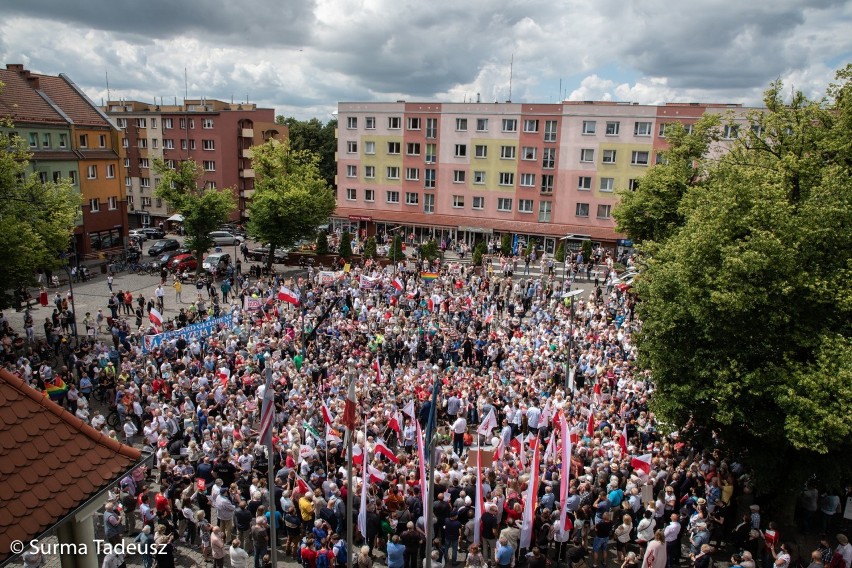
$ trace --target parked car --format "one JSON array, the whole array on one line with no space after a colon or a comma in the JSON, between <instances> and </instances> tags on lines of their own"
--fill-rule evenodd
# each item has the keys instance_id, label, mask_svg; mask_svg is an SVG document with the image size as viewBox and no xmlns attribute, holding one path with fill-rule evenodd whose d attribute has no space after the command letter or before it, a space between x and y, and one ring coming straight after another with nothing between
<instances>
[{"instance_id":1,"label":"parked car","mask_svg":"<svg viewBox=\"0 0 852 568\"><path fill-rule=\"evenodd\" d=\"M248 258L254 261L259 261L266 262L269 254L269 246L262 246L252 249L250 249L247 254ZM274 263L285 263L288 256L288 251L285 249L276 249L274 255Z\"/></svg>"},{"instance_id":2,"label":"parked car","mask_svg":"<svg viewBox=\"0 0 852 568\"><path fill-rule=\"evenodd\" d=\"M133 239L140 243L145 241L149 238L147 234L141 229L135 229L129 231L128 236L129 239Z\"/></svg>"},{"instance_id":3,"label":"parked car","mask_svg":"<svg viewBox=\"0 0 852 568\"><path fill-rule=\"evenodd\" d=\"M178 256L191 253L190 249L182 248L172 251L165 252L152 263L155 268L168 265L171 260Z\"/></svg>"},{"instance_id":4,"label":"parked car","mask_svg":"<svg viewBox=\"0 0 852 568\"><path fill-rule=\"evenodd\" d=\"M228 246L239 245L243 240L228 231L214 231L209 234L209 238L214 242L215 246Z\"/></svg>"},{"instance_id":5,"label":"parked car","mask_svg":"<svg viewBox=\"0 0 852 568\"><path fill-rule=\"evenodd\" d=\"M174 271L182 272L186 270L195 270L197 267L197 260L192 254L181 254L174 257L168 262L167 266L169 270Z\"/></svg>"},{"instance_id":6,"label":"parked car","mask_svg":"<svg viewBox=\"0 0 852 568\"><path fill-rule=\"evenodd\" d=\"M208 272L214 272L221 274L231 262L231 256L227 253L211 253L206 257L202 263L202 268Z\"/></svg>"},{"instance_id":7,"label":"parked car","mask_svg":"<svg viewBox=\"0 0 852 568\"><path fill-rule=\"evenodd\" d=\"M165 238L165 231L159 228L155 227L148 227L146 228L138 229L139 231L144 233L149 239L161 239Z\"/></svg>"},{"instance_id":8,"label":"parked car","mask_svg":"<svg viewBox=\"0 0 852 568\"><path fill-rule=\"evenodd\" d=\"M152 244L148 251L149 256L158 256L167 251L177 250L182 245L175 239L159 239Z\"/></svg>"},{"instance_id":9,"label":"parked car","mask_svg":"<svg viewBox=\"0 0 852 568\"><path fill-rule=\"evenodd\" d=\"M246 236L245 230L241 226L231 223L227 224L224 224L218 227L216 231L221 231L230 233L244 240Z\"/></svg>"}]
</instances>

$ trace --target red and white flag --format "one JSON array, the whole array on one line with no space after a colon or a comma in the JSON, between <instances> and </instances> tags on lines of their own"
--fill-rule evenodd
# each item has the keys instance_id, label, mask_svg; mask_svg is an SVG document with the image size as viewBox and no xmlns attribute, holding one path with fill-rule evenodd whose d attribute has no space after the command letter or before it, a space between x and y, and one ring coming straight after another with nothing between
<instances>
[{"instance_id":1,"label":"red and white flag","mask_svg":"<svg viewBox=\"0 0 852 568\"><path fill-rule=\"evenodd\" d=\"M484 320L484 324L487 325L491 323L494 317L496 308L496 304L492 306L492 307Z\"/></svg>"},{"instance_id":2,"label":"red and white flag","mask_svg":"<svg viewBox=\"0 0 852 568\"><path fill-rule=\"evenodd\" d=\"M594 400L596 405L600 405L602 402L602 390L600 382L598 382L594 385L593 390Z\"/></svg>"},{"instance_id":3,"label":"red and white flag","mask_svg":"<svg viewBox=\"0 0 852 568\"><path fill-rule=\"evenodd\" d=\"M327 405L324 402L321 406L321 411L323 418L325 424L330 425L333 423L334 417Z\"/></svg>"},{"instance_id":4,"label":"red and white flag","mask_svg":"<svg viewBox=\"0 0 852 568\"><path fill-rule=\"evenodd\" d=\"M375 444L374 449L374 453L383 455L393 463L398 464L399 460L395 454L389 449L384 441L380 438L378 438Z\"/></svg>"},{"instance_id":5,"label":"red and white flag","mask_svg":"<svg viewBox=\"0 0 852 568\"><path fill-rule=\"evenodd\" d=\"M531 539L533 530L533 526L540 475L539 469L540 463L540 443L535 443L528 485L525 498L519 546L522 549L530 547Z\"/></svg>"},{"instance_id":6,"label":"red and white flag","mask_svg":"<svg viewBox=\"0 0 852 568\"><path fill-rule=\"evenodd\" d=\"M542 409L540 418L539 423L540 428L546 428L549 424L553 411L550 398ZM557 427L554 425L554 429Z\"/></svg>"},{"instance_id":7,"label":"red and white flag","mask_svg":"<svg viewBox=\"0 0 852 568\"><path fill-rule=\"evenodd\" d=\"M299 493L303 495L313 491L312 490L306 481L300 476L296 473L296 478L297 486Z\"/></svg>"},{"instance_id":8,"label":"red and white flag","mask_svg":"<svg viewBox=\"0 0 852 568\"><path fill-rule=\"evenodd\" d=\"M362 536L366 538L367 522L367 498L369 478L368 477L368 460L364 459L362 466L362 476L361 496L359 512L357 517L359 530ZM364 439L367 440L367 429L365 423L364 434Z\"/></svg>"},{"instance_id":9,"label":"red and white flag","mask_svg":"<svg viewBox=\"0 0 852 568\"><path fill-rule=\"evenodd\" d=\"M345 400L344 412L342 420L343 424L350 432L354 432L356 425L356 411L357 403L355 383L355 379L351 378L349 384L347 396Z\"/></svg>"},{"instance_id":10,"label":"red and white flag","mask_svg":"<svg viewBox=\"0 0 852 568\"><path fill-rule=\"evenodd\" d=\"M494 460L500 460L505 450L504 443L502 437L500 437L498 444L495 448L493 456Z\"/></svg>"},{"instance_id":11,"label":"red and white flag","mask_svg":"<svg viewBox=\"0 0 852 568\"><path fill-rule=\"evenodd\" d=\"M353 465L361 465L364 460L364 450L360 444L353 445L352 457L352 461Z\"/></svg>"},{"instance_id":12,"label":"red and white flag","mask_svg":"<svg viewBox=\"0 0 852 568\"><path fill-rule=\"evenodd\" d=\"M548 459L554 457L556 453L556 442L555 438L556 430L552 430L550 438L542 460L546 463Z\"/></svg>"},{"instance_id":13,"label":"red and white flag","mask_svg":"<svg viewBox=\"0 0 852 568\"><path fill-rule=\"evenodd\" d=\"M413 420L415 419L415 404L413 399L410 399L405 405L402 409L402 412L407 415Z\"/></svg>"},{"instance_id":14,"label":"red and white flag","mask_svg":"<svg viewBox=\"0 0 852 568\"><path fill-rule=\"evenodd\" d=\"M628 451L627 436L626 423L619 437L619 443L621 450L623 456L626 456Z\"/></svg>"},{"instance_id":15,"label":"red and white flag","mask_svg":"<svg viewBox=\"0 0 852 568\"><path fill-rule=\"evenodd\" d=\"M498 428L498 425L495 414L494 408L492 407L488 414L480 425L477 430L477 434L484 436L489 436L494 428Z\"/></svg>"},{"instance_id":16,"label":"red and white flag","mask_svg":"<svg viewBox=\"0 0 852 568\"><path fill-rule=\"evenodd\" d=\"M397 290L401 292L403 291L404 287L404 285L402 281L397 277L392 280L391 285Z\"/></svg>"},{"instance_id":17,"label":"red and white flag","mask_svg":"<svg viewBox=\"0 0 852 568\"><path fill-rule=\"evenodd\" d=\"M378 356L373 364L374 369L376 372L376 380L377 384L382 385L383 381L380 358Z\"/></svg>"},{"instance_id":18,"label":"red and white flag","mask_svg":"<svg viewBox=\"0 0 852 568\"><path fill-rule=\"evenodd\" d=\"M148 314L149 321L155 329L157 333L161 332L163 328L163 319L161 314L157 309L152 307Z\"/></svg>"},{"instance_id":19,"label":"red and white flag","mask_svg":"<svg viewBox=\"0 0 852 568\"><path fill-rule=\"evenodd\" d=\"M525 440L523 434L521 434L511 439L509 446L518 454L521 465L525 468L527 464L526 461L526 453L524 448L525 444Z\"/></svg>"},{"instance_id":20,"label":"red and white flag","mask_svg":"<svg viewBox=\"0 0 852 568\"><path fill-rule=\"evenodd\" d=\"M371 483L379 483L385 480L387 476L386 473L376 468L371 465L368 465L367 470L369 475L369 479Z\"/></svg>"},{"instance_id":21,"label":"red and white flag","mask_svg":"<svg viewBox=\"0 0 852 568\"><path fill-rule=\"evenodd\" d=\"M310 446L305 444L300 444L299 455L300 460L304 460L314 454L315 454L315 450Z\"/></svg>"},{"instance_id":22,"label":"red and white flag","mask_svg":"<svg viewBox=\"0 0 852 568\"><path fill-rule=\"evenodd\" d=\"M223 386L227 386L229 380L231 375L231 370L227 367L220 367L217 372L216 376L220 381Z\"/></svg>"},{"instance_id":23,"label":"red and white flag","mask_svg":"<svg viewBox=\"0 0 852 568\"><path fill-rule=\"evenodd\" d=\"M296 305L298 305L300 301L300 293L296 290L292 290L287 287L282 285L279 290L277 296L279 300Z\"/></svg>"},{"instance_id":24,"label":"red and white flag","mask_svg":"<svg viewBox=\"0 0 852 568\"><path fill-rule=\"evenodd\" d=\"M481 520L484 513L484 502L482 476L481 455L481 449L477 446L476 480L476 501L474 509L474 534L473 543L479 545L481 538Z\"/></svg>"},{"instance_id":25,"label":"red and white flag","mask_svg":"<svg viewBox=\"0 0 852 568\"><path fill-rule=\"evenodd\" d=\"M402 438L402 432L401 432L403 420L401 414L398 410L394 410L390 415L388 422L388 428L392 430L397 433L397 437L400 441Z\"/></svg>"},{"instance_id":26,"label":"red and white flag","mask_svg":"<svg viewBox=\"0 0 852 568\"><path fill-rule=\"evenodd\" d=\"M594 412L594 408L591 408L589 414L587 426L587 432L589 437L593 437L594 435L596 425L595 424Z\"/></svg>"},{"instance_id":27,"label":"red and white flag","mask_svg":"<svg viewBox=\"0 0 852 568\"><path fill-rule=\"evenodd\" d=\"M639 456L635 456L631 458L631 466L636 470L643 471L646 476L650 474L652 459L652 454L646 454Z\"/></svg>"},{"instance_id":28,"label":"red and white flag","mask_svg":"<svg viewBox=\"0 0 852 568\"><path fill-rule=\"evenodd\" d=\"M342 441L338 432L332 429L330 425L326 424L326 432L325 439L327 443L332 442L337 443L341 443Z\"/></svg>"},{"instance_id":29,"label":"red and white flag","mask_svg":"<svg viewBox=\"0 0 852 568\"><path fill-rule=\"evenodd\" d=\"M568 511L568 501L569 485L571 466L572 444L568 430L567 420L562 415L559 420L560 424L560 435L562 444L561 451L561 464L560 493L560 525L564 531L570 520L567 515Z\"/></svg>"}]
</instances>

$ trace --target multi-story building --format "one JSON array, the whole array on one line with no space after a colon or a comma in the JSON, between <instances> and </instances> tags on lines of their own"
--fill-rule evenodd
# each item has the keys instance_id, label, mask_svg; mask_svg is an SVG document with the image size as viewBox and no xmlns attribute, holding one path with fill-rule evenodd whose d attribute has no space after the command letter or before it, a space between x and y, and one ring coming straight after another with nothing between
<instances>
[{"instance_id":1,"label":"multi-story building","mask_svg":"<svg viewBox=\"0 0 852 568\"><path fill-rule=\"evenodd\" d=\"M6 84L0 95L3 114L13 121L15 131L28 142L33 155L30 165L32 171L46 181L68 178L82 193L82 204L79 225L70 249L80 259L100 254L107 250L123 247L127 231L127 216L123 189L119 180L118 131L105 114L64 74L55 76L32 73L19 64L9 64L0 73L0 79Z\"/></svg>"},{"instance_id":2,"label":"multi-story building","mask_svg":"<svg viewBox=\"0 0 852 568\"><path fill-rule=\"evenodd\" d=\"M608 102L567 102L556 104L468 103L338 103L338 145L337 210L332 224L368 235L402 229L415 238L455 238L470 243L488 236L509 233L523 240L535 237L547 253L554 252L561 238L573 249L588 239L613 247L624 237L616 232L611 210L617 201L616 190L636 188L638 181L666 147L665 126L670 122L694 123L706 112L725 114L734 125L744 121L747 110L738 105L674 104L656 106ZM735 127L725 127L726 134L735 132Z\"/></svg>"},{"instance_id":3,"label":"multi-story building","mask_svg":"<svg viewBox=\"0 0 852 568\"><path fill-rule=\"evenodd\" d=\"M265 142L270 138L285 140L288 134L287 126L274 123L274 109L257 108L254 104L233 104L211 99L185 100L182 105L160 105L134 101L110 101L105 109L123 132L121 139L122 163L121 178L126 189L132 227L145 227L165 222L173 213L162 200L153 195L159 180L153 168L154 159L161 159L173 167L177 162L191 158L203 168L201 183L210 188L232 188L238 201L238 209L234 214L234 219L244 220L254 187L254 172L251 166L251 147Z\"/></svg>"}]
</instances>

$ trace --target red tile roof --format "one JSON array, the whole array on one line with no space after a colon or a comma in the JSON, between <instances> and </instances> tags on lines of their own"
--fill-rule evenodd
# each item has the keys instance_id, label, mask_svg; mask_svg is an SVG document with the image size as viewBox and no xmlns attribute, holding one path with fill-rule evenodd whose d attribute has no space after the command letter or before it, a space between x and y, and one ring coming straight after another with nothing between
<instances>
[{"instance_id":1,"label":"red tile roof","mask_svg":"<svg viewBox=\"0 0 852 568\"><path fill-rule=\"evenodd\" d=\"M110 127L110 123L100 113L97 108L65 75L55 76L36 74L31 75L38 78L41 90L78 126L87 126Z\"/></svg>"},{"instance_id":2,"label":"red tile roof","mask_svg":"<svg viewBox=\"0 0 852 568\"><path fill-rule=\"evenodd\" d=\"M0 116L10 118L17 123L34 122L68 126L66 119L60 114L31 87L24 78L20 76L17 71L5 69L0 69L0 82L4 83L4 87L0 87Z\"/></svg>"},{"instance_id":3,"label":"red tile roof","mask_svg":"<svg viewBox=\"0 0 852 568\"><path fill-rule=\"evenodd\" d=\"M0 564L9 556L12 540L29 541L73 511L137 463L142 455L139 450L119 443L100 433L7 371L0 369L0 512Z\"/></svg>"}]
</instances>

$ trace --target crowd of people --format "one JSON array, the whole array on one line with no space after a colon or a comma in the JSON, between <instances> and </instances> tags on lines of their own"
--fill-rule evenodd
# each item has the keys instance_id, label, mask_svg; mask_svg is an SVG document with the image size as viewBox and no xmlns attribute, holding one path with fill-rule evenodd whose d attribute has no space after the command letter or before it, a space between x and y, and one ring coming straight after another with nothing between
<instances>
[{"instance_id":1,"label":"crowd of people","mask_svg":"<svg viewBox=\"0 0 852 568\"><path fill-rule=\"evenodd\" d=\"M714 551L731 550L731 563L744 568L792 568L811 552L795 550L763 514L743 465L711 448L695 447L684 434L663 429L648 406L654 387L651 375L636 369L634 296L616 287L598 284L573 301L565 297L573 284L547 270L537 278L510 276L504 266L487 270L446 262L437 274L421 274L414 262L401 272L369 262L332 275L311 269L302 277L234 274L232 298L218 301L215 286L195 291L207 318L231 314L231 325L220 325L207 336L175 337L146 352L143 336L157 333L146 321L125 325L118 310L110 318L111 334L88 333L79 344L32 345L23 350L4 344L4 365L40 389L60 381L69 387L55 398L70 411L119 440L144 446L156 455L153 470L124 478L104 517L104 532L109 539L134 538L164 544L163 553L143 558L146 568L174 566L175 545L196 547L215 565L267 567L272 546L309 568L354 564L368 568L377 560L392 568L421 566L431 538L431 566L510 567L520 564L543 568L552 562L586 563L594 568L674 568L687 559L697 568L710 568ZM812 567L851 568L852 548L840 528L839 494L817 492L811 523L838 544L814 552ZM268 371L273 381L275 412L272 456L259 441L258 424ZM436 418L437 467L425 470L422 436L433 412ZM347 486L346 434L354 436L353 459L367 459L368 479L362 479L363 466L354 467L355 484ZM347 520L356 518L364 491L366 507L353 551L346 544ZM97 392L119 416L120 427L112 429L90 398ZM355 386L357 427L347 433L344 409L352 381ZM601 283L612 282L613 261L606 254L600 260ZM169 315L175 328L189 323L179 312ZM563 463L562 447L571 441L570 463ZM475 455L486 459L478 483ZM274 487L266 485L268 467L276 473ZM431 506L433 526L427 531L425 510ZM540 457L537 481L531 471L535 455ZM435 485L424 498L425 473ZM436 382L440 387L435 407L430 399ZM261 299L250 312L245 298ZM351 491L354 509L345 508ZM218 310L205 310L214 299Z\"/></svg>"}]
</instances>

